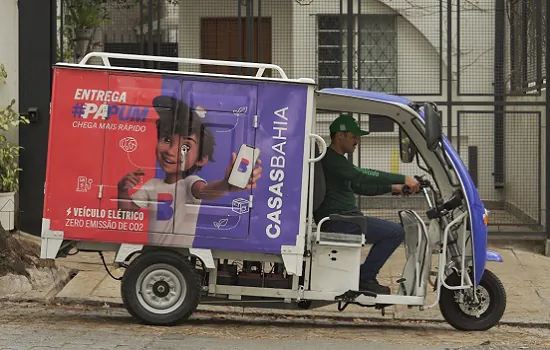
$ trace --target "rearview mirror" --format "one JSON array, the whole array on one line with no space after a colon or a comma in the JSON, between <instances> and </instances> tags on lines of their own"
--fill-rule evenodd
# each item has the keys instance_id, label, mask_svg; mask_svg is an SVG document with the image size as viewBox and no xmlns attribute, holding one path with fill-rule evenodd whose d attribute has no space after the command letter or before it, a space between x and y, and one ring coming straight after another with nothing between
<instances>
[{"instance_id":1,"label":"rearview mirror","mask_svg":"<svg viewBox=\"0 0 550 350\"><path fill-rule=\"evenodd\" d=\"M441 117L435 105L431 103L425 103L424 106L425 119L426 129L426 142L427 146L430 151L435 151L438 145L442 140L442 128Z\"/></svg>"},{"instance_id":2,"label":"rearview mirror","mask_svg":"<svg viewBox=\"0 0 550 350\"><path fill-rule=\"evenodd\" d=\"M399 144L400 158L403 163L411 163L414 159L417 153L417 149L408 136L400 126L399 131Z\"/></svg>"}]
</instances>

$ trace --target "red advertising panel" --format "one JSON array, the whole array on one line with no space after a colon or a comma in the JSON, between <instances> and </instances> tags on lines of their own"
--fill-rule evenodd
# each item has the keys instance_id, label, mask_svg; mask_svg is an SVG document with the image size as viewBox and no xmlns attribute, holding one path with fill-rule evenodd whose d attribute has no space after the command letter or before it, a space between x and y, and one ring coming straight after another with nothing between
<instances>
[{"instance_id":1,"label":"red advertising panel","mask_svg":"<svg viewBox=\"0 0 550 350\"><path fill-rule=\"evenodd\" d=\"M147 243L148 210L132 211L119 210L118 186L125 174L139 169L142 173L136 186L129 190L131 195L142 183L155 176L155 153L150 151L156 147L155 121L158 117L152 106L152 101L161 91L162 78L156 75L128 74L95 70L56 68L53 89L47 176L46 175L44 217L50 220L50 229L65 232L65 239L78 239L134 243Z\"/></svg>"}]
</instances>

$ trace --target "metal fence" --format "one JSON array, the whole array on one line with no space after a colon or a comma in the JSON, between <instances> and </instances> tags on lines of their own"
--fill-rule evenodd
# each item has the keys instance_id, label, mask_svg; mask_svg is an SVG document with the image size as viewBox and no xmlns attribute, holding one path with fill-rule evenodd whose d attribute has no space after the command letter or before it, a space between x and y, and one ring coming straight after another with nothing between
<instances>
[{"instance_id":1,"label":"metal fence","mask_svg":"<svg viewBox=\"0 0 550 350\"><path fill-rule=\"evenodd\" d=\"M292 77L313 78L320 87L349 87L402 95L420 102L435 101L443 113L445 131L461 154L486 204L492 212L490 233L545 233L546 212L546 121L549 117L548 93L546 89L548 32L547 1L541 0L338 0L58 0L58 61L75 61L91 50L184 57L265 62L278 64ZM397 128L382 116L358 115L360 122L372 132L363 142L353 160L360 166L410 174L422 174L416 164L403 164L399 162ZM397 221L396 210L404 208L424 209L422 198L410 199L383 196L378 198L359 198L360 206L369 214ZM225 67L187 67L181 64L142 62L117 62L123 65L177 70L184 69L223 73L236 72ZM317 115L319 133L328 139L328 125L335 116L321 113Z\"/></svg>"}]
</instances>

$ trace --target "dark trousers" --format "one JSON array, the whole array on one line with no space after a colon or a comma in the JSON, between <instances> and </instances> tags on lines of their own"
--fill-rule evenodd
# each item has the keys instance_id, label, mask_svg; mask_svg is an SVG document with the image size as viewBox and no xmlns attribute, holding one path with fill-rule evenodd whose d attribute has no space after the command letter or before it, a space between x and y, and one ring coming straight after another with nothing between
<instances>
[{"instance_id":1,"label":"dark trousers","mask_svg":"<svg viewBox=\"0 0 550 350\"><path fill-rule=\"evenodd\" d=\"M403 241L404 237L404 229L400 224L372 217L367 217L367 231L365 237L366 243L373 245L368 255L360 268L360 280L364 282L375 280L380 270L396 249ZM343 221L336 221L328 220L322 224L321 230L325 232L333 232L355 234L361 234L361 228L356 224ZM358 212L345 215L357 215L362 216L362 213Z\"/></svg>"}]
</instances>

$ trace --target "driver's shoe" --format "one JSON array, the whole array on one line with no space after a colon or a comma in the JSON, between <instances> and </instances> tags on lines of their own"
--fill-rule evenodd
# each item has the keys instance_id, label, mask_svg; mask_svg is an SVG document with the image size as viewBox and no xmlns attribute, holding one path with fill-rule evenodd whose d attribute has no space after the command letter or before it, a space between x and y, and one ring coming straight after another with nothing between
<instances>
[{"instance_id":1,"label":"driver's shoe","mask_svg":"<svg viewBox=\"0 0 550 350\"><path fill-rule=\"evenodd\" d=\"M360 281L359 286L360 291L367 291L372 292L378 294L387 294L387 295L391 294L391 290L390 287L380 285L377 280L372 280L368 281Z\"/></svg>"}]
</instances>

